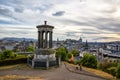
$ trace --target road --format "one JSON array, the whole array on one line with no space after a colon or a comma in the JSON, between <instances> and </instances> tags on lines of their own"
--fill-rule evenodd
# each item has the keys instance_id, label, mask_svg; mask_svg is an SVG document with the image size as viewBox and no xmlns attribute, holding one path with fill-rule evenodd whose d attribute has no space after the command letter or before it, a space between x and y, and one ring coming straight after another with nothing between
<instances>
[{"instance_id":1,"label":"road","mask_svg":"<svg viewBox=\"0 0 120 80\"><path fill-rule=\"evenodd\" d=\"M79 74L72 72L68 71L63 63L62 64L59 68L54 68L47 70L33 69L28 70L30 69L16 69L2 70L0 72L0 76L9 75L16 75L25 76L38 77L44 80L105 80L100 78L90 76L86 76L86 75Z\"/></svg>"}]
</instances>

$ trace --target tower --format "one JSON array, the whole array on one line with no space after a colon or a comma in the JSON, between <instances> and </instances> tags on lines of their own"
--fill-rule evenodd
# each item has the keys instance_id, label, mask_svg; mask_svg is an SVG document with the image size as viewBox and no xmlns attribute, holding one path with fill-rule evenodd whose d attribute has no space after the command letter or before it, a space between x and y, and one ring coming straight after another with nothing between
<instances>
[{"instance_id":1,"label":"tower","mask_svg":"<svg viewBox=\"0 0 120 80\"><path fill-rule=\"evenodd\" d=\"M82 38L80 36L79 42L82 43Z\"/></svg>"},{"instance_id":2,"label":"tower","mask_svg":"<svg viewBox=\"0 0 120 80\"><path fill-rule=\"evenodd\" d=\"M86 39L85 48L87 50L88 50L88 46L89 48L88 43Z\"/></svg>"}]
</instances>

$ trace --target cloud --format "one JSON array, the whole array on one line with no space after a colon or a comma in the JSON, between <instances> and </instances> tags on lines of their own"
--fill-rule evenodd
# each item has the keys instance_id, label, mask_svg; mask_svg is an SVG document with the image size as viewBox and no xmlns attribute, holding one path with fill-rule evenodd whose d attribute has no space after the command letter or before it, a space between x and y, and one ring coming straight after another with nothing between
<instances>
[{"instance_id":1,"label":"cloud","mask_svg":"<svg viewBox=\"0 0 120 80\"><path fill-rule=\"evenodd\" d=\"M101 31L93 29L81 29L81 33L84 34L101 34Z\"/></svg>"},{"instance_id":2,"label":"cloud","mask_svg":"<svg viewBox=\"0 0 120 80\"><path fill-rule=\"evenodd\" d=\"M52 14L54 16L63 16L65 13L65 11L59 11Z\"/></svg>"},{"instance_id":3,"label":"cloud","mask_svg":"<svg viewBox=\"0 0 120 80\"><path fill-rule=\"evenodd\" d=\"M113 18L98 18L94 19L95 20L91 23L95 23L96 24L91 24L94 26L99 29L101 29L107 31L116 32L116 33L120 31L120 26L119 28L120 24L119 22L120 20L115 19Z\"/></svg>"},{"instance_id":4,"label":"cloud","mask_svg":"<svg viewBox=\"0 0 120 80\"><path fill-rule=\"evenodd\" d=\"M8 21L0 20L0 23L3 24L12 24Z\"/></svg>"},{"instance_id":5,"label":"cloud","mask_svg":"<svg viewBox=\"0 0 120 80\"><path fill-rule=\"evenodd\" d=\"M36 39L37 37L37 32L36 27L25 26L21 25L0 25L0 29L1 27L0 32L1 33L0 36L3 37L10 37L8 36L15 37L26 37L30 38L31 37ZM21 26L22 26L22 27L21 28Z\"/></svg>"},{"instance_id":6,"label":"cloud","mask_svg":"<svg viewBox=\"0 0 120 80\"><path fill-rule=\"evenodd\" d=\"M19 36L27 36L37 38L37 32L36 25L43 24L43 21L46 20L48 21L48 24L55 26L54 33L54 38L59 37L62 39L71 38L78 39L78 35L79 36L82 34L87 38L92 41L96 41L93 39L98 38L99 40L99 37L110 37L111 41L113 36L114 37L119 38L120 32L119 34L120 28L119 29L120 23L120 14L119 16L120 10L119 5L120 1L118 0L77 0L70 2L72 1L66 0L52 0L54 1L48 0L31 0L33 1L27 0L1 0L0 3L0 27L3 26L0 32L3 32L2 35L3 37L8 35L5 32L5 31L10 33L12 34L8 36L16 36L15 33L17 34L17 30L19 34L20 32ZM14 34L11 33L13 32ZM23 33L24 35L21 34ZM26 33L27 31L27 35Z\"/></svg>"},{"instance_id":7,"label":"cloud","mask_svg":"<svg viewBox=\"0 0 120 80\"><path fill-rule=\"evenodd\" d=\"M65 35L69 37L73 37L74 36L75 38L75 35L76 37L75 32L66 32L66 34Z\"/></svg>"},{"instance_id":8,"label":"cloud","mask_svg":"<svg viewBox=\"0 0 120 80\"><path fill-rule=\"evenodd\" d=\"M15 12L17 12L22 13L24 9L19 7L17 7L16 9L15 7Z\"/></svg>"},{"instance_id":9,"label":"cloud","mask_svg":"<svg viewBox=\"0 0 120 80\"><path fill-rule=\"evenodd\" d=\"M11 10L4 7L0 6L0 15L6 16L10 17L12 14L12 12L10 11Z\"/></svg>"},{"instance_id":10,"label":"cloud","mask_svg":"<svg viewBox=\"0 0 120 80\"><path fill-rule=\"evenodd\" d=\"M95 40L119 40L120 38L114 37L100 37L98 38L93 39Z\"/></svg>"}]
</instances>

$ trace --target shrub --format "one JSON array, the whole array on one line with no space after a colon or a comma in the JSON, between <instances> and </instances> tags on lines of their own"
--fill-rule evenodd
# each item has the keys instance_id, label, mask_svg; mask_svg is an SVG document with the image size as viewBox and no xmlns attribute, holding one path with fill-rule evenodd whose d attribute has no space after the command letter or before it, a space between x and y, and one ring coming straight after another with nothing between
<instances>
[{"instance_id":1,"label":"shrub","mask_svg":"<svg viewBox=\"0 0 120 80\"><path fill-rule=\"evenodd\" d=\"M120 78L120 64L118 64L116 71L116 77L119 78Z\"/></svg>"},{"instance_id":2,"label":"shrub","mask_svg":"<svg viewBox=\"0 0 120 80\"><path fill-rule=\"evenodd\" d=\"M27 58L19 58L15 59L9 59L0 61L0 66L10 65L14 64L27 63Z\"/></svg>"},{"instance_id":3,"label":"shrub","mask_svg":"<svg viewBox=\"0 0 120 80\"><path fill-rule=\"evenodd\" d=\"M16 57L15 54L11 54L10 57L12 59L14 59Z\"/></svg>"},{"instance_id":4,"label":"shrub","mask_svg":"<svg viewBox=\"0 0 120 80\"><path fill-rule=\"evenodd\" d=\"M4 57L4 59L11 58L15 58L15 55L12 50L6 50L2 53L2 57Z\"/></svg>"},{"instance_id":5,"label":"shrub","mask_svg":"<svg viewBox=\"0 0 120 80\"><path fill-rule=\"evenodd\" d=\"M98 63L98 69L102 70L106 72L107 72L107 68L110 68L111 66L110 67L111 63L109 62L102 62Z\"/></svg>"},{"instance_id":6,"label":"shrub","mask_svg":"<svg viewBox=\"0 0 120 80\"><path fill-rule=\"evenodd\" d=\"M81 60L80 59L80 63L84 66L92 68L97 68L97 61L96 56L95 56L91 54L85 54Z\"/></svg>"},{"instance_id":7,"label":"shrub","mask_svg":"<svg viewBox=\"0 0 120 80\"><path fill-rule=\"evenodd\" d=\"M104 62L99 62L97 68L103 71L108 72L109 72L108 69L112 67L116 67L117 65L117 63L112 62L108 62L106 61Z\"/></svg>"},{"instance_id":8,"label":"shrub","mask_svg":"<svg viewBox=\"0 0 120 80\"><path fill-rule=\"evenodd\" d=\"M28 46L27 49L28 52L34 52L34 50L35 50L33 46Z\"/></svg>"},{"instance_id":9,"label":"shrub","mask_svg":"<svg viewBox=\"0 0 120 80\"><path fill-rule=\"evenodd\" d=\"M5 58L9 58L12 53L12 51L8 50L4 51L3 53L5 57Z\"/></svg>"},{"instance_id":10,"label":"shrub","mask_svg":"<svg viewBox=\"0 0 120 80\"><path fill-rule=\"evenodd\" d=\"M4 60L5 58L3 53L0 53L0 60Z\"/></svg>"},{"instance_id":11,"label":"shrub","mask_svg":"<svg viewBox=\"0 0 120 80\"><path fill-rule=\"evenodd\" d=\"M114 77L116 74L116 67L111 67L107 69L108 71L108 73L112 74Z\"/></svg>"}]
</instances>

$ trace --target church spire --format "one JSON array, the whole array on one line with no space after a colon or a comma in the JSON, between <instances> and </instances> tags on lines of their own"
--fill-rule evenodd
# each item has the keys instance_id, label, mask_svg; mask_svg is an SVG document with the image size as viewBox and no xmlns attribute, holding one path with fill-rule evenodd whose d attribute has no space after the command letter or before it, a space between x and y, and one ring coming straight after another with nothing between
<instances>
[{"instance_id":1,"label":"church spire","mask_svg":"<svg viewBox=\"0 0 120 80\"><path fill-rule=\"evenodd\" d=\"M82 42L82 38L80 36L79 42L81 43Z\"/></svg>"},{"instance_id":2,"label":"church spire","mask_svg":"<svg viewBox=\"0 0 120 80\"><path fill-rule=\"evenodd\" d=\"M88 47L88 43L86 39L85 47Z\"/></svg>"}]
</instances>

